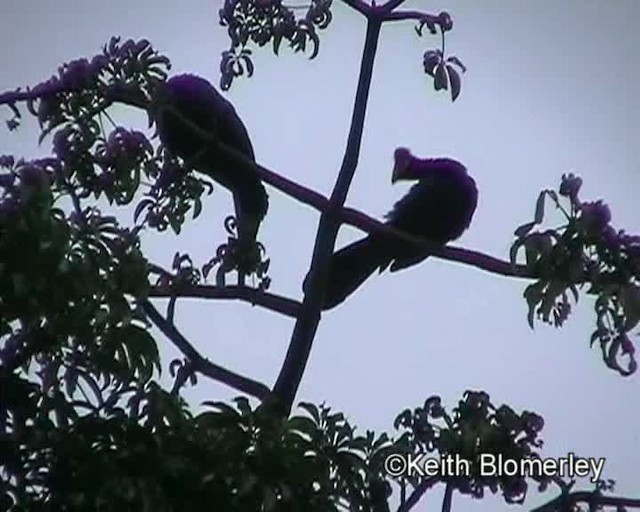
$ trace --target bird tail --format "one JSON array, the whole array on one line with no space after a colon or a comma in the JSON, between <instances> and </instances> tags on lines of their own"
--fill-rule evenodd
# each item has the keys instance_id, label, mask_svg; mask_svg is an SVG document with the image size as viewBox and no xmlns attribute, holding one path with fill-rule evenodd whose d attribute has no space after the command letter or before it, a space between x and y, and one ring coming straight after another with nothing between
<instances>
[{"instance_id":1,"label":"bird tail","mask_svg":"<svg viewBox=\"0 0 640 512\"><path fill-rule=\"evenodd\" d=\"M341 303L366 281L369 276L377 269L385 266L389 258L383 241L368 236L341 249L333 254L329 263L328 276L323 305L324 310L331 309Z\"/></svg>"}]
</instances>

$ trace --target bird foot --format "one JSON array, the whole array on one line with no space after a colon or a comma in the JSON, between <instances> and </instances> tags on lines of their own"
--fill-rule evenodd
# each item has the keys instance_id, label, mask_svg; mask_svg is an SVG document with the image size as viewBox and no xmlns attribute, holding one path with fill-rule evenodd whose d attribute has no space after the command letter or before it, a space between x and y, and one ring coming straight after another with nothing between
<instances>
[{"instance_id":1,"label":"bird foot","mask_svg":"<svg viewBox=\"0 0 640 512\"><path fill-rule=\"evenodd\" d=\"M260 242L254 241L241 243L237 238L230 236L226 244L222 244L218 249L214 258L206 265L207 269L206 274L215 266L219 266L216 275L216 285L222 287L226 284L226 274L235 271L238 273L238 286L246 286L246 276L254 276L258 279L257 287L261 289L267 289L270 283L270 279L267 275L270 259L264 258L265 252L264 246Z\"/></svg>"}]
</instances>

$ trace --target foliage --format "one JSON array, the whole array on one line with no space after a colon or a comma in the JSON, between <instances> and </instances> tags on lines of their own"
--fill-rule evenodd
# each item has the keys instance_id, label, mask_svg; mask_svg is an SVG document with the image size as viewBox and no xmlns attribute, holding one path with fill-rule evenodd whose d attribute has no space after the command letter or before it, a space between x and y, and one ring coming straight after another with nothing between
<instances>
[{"instance_id":1,"label":"foliage","mask_svg":"<svg viewBox=\"0 0 640 512\"><path fill-rule=\"evenodd\" d=\"M581 202L578 195L583 180L570 174L563 176L559 191L545 190L538 197L534 220L519 227L515 232L517 238L511 249L511 259L514 263L519 252L524 249L527 267L539 278L525 289L524 296L528 305L528 323L533 328L535 316L543 321L559 328L571 313L570 292L575 302L579 301L579 290L588 285L587 295L595 296L596 328L591 337L591 344L599 342L605 364L623 375L630 375L638 368L634 355L635 349L629 335L640 323L640 236L633 236L612 227L609 207L601 201ZM543 222L546 198L552 201L567 223L557 228L538 231L531 230ZM620 363L620 359L625 356L629 359L625 369Z\"/></svg>"},{"instance_id":2,"label":"foliage","mask_svg":"<svg viewBox=\"0 0 640 512\"><path fill-rule=\"evenodd\" d=\"M221 77L220 85L223 90L228 90L234 78L246 74L250 77L253 73L254 68L251 58L252 50L246 47L250 40L261 48L271 41L273 45L273 51L277 55L283 39L287 40L290 46L296 52L304 52L310 43L312 48L310 58L316 58L319 48L319 39L316 29L322 30L328 27L332 19L330 8L332 0L312 0L304 18L297 19L292 9L287 7L279 0L225 0L224 5L220 10L220 25L226 27L231 43L231 48L223 53L220 65Z\"/></svg>"},{"instance_id":3,"label":"foliage","mask_svg":"<svg viewBox=\"0 0 640 512\"><path fill-rule=\"evenodd\" d=\"M550 479L479 475L479 453L495 453L514 460L540 456L542 418L531 412L516 413L509 405L494 406L485 392L469 391L449 414L434 395L423 406L401 412L394 424L400 435L358 433L343 415L324 405L300 404L302 415L283 417L265 404L253 410L247 398L237 398L234 405L206 401L203 411L195 415L180 396L181 387L199 373L240 388L256 383L212 364L201 356L169 364L177 383L170 392L159 386L160 355L143 302L166 288L171 299L163 331L186 356L196 350L174 333L173 306L181 292L197 290L252 301L261 296L265 306L281 311L295 301L268 294L267 257L256 267L257 285L252 294L223 285L220 275L232 270L226 257L236 238L232 217L225 222L229 237L199 269L188 255L177 252L171 271L153 265L143 253L139 236L145 230L180 232L184 224L204 211L203 194L212 194L212 184L136 130L117 126L106 132L107 109L117 101L148 110L151 122L158 102L156 87L166 79L170 59L157 53L148 42L113 38L96 57L66 63L55 76L31 89L0 95L1 103L10 106L9 130L20 127L22 100L41 126L40 142L51 136L52 158L32 160L0 156L0 510L206 510L388 510L393 489L400 489L401 510L408 510L435 483L479 499L487 492L501 492L507 503L522 502L532 482L543 490L552 483L561 486L564 500L572 484ZM636 370L630 334L640 320L640 239L610 227L611 214L605 204L579 201L580 178L564 176L559 192L544 191L538 200L534 221L518 228L511 254L514 269L519 251L524 248L527 277L537 280L525 290L531 326L536 316L559 327L570 313L569 291L576 301L581 287L596 298L596 328L591 342L599 341L607 365L626 375ZM222 87L228 89L233 78L252 71L248 42L263 46L271 41L276 54L283 38L298 52L312 45L312 58L318 53L318 31L331 23L331 0L313 0L304 18L295 19L291 9L277 0L227 0L219 13L233 44L222 60ZM436 90L450 90L454 101L460 93L460 60L444 52L444 34L453 27L449 14L419 16L416 30L442 34L442 49L426 51L423 64ZM439 459L457 454L474 468L468 476L437 474L435 478L391 474L387 465L389 455L414 456L427 454ZM533 231L542 222L547 197L560 209L567 223L559 228ZM135 205L133 226L125 227L103 210ZM392 11L370 7L369 16L392 16ZM205 283L214 266L220 265L214 287ZM611 482L599 482L594 497L611 488ZM626 369L618 364L620 354L631 358ZM285 184L282 189L295 196L300 189Z\"/></svg>"},{"instance_id":4,"label":"foliage","mask_svg":"<svg viewBox=\"0 0 640 512\"><path fill-rule=\"evenodd\" d=\"M205 411L193 416L182 399L161 389L156 382L110 388L108 399L92 406L88 400L72 400L69 388L48 395L43 384L15 377L8 380L5 395L9 418L3 441L6 455L4 465L12 477L3 485L4 503L10 503L16 496L30 504L30 510L161 510L204 510L212 505L228 511L263 510L388 510L387 501L394 481L415 490L421 483L420 478L394 479L387 473L386 462L389 455L430 452L443 456L456 453L472 461L482 449L512 457L532 456L530 446L540 446L537 435L542 426L541 418L529 412L518 416L508 406L493 407L485 393L468 392L450 417L441 406L438 396L428 399L424 407L405 411L394 422L405 431L395 440L371 431L359 435L343 415L323 405L299 404L305 413L288 418L276 417L261 410L253 410L245 397L236 398L235 407L219 402L204 402ZM527 485L522 478L484 478L474 477L453 479L459 491L482 498L484 486L496 493L499 487L508 502L525 497ZM439 428L429 418L446 420L447 425ZM59 419L62 411L70 413L63 422Z\"/></svg>"}]
</instances>

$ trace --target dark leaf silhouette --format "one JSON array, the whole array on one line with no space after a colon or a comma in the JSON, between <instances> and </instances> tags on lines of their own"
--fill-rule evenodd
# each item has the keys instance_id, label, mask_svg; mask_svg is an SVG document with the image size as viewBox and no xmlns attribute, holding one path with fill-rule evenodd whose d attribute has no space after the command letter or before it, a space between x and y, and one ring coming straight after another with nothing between
<instances>
[{"instance_id":1,"label":"dark leaf silhouette","mask_svg":"<svg viewBox=\"0 0 640 512\"><path fill-rule=\"evenodd\" d=\"M443 90L448 90L448 83L449 79L447 71L447 66L442 62L436 66L434 78L434 86L436 91Z\"/></svg>"},{"instance_id":2,"label":"dark leaf silhouette","mask_svg":"<svg viewBox=\"0 0 640 512\"><path fill-rule=\"evenodd\" d=\"M451 66L447 64L447 69L450 81L451 86L451 90L452 102L454 102L458 97L460 93L461 89L461 80L460 76L456 70Z\"/></svg>"}]
</instances>

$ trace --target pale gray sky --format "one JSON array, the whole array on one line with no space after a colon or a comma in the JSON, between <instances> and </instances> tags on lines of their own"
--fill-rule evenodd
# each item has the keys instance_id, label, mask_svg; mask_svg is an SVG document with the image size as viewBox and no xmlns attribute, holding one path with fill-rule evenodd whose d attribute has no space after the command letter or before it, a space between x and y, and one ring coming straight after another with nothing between
<instances>
[{"instance_id":1,"label":"pale gray sky","mask_svg":"<svg viewBox=\"0 0 640 512\"><path fill-rule=\"evenodd\" d=\"M540 0L457 0L439 3L415 0L405 6L437 12L448 9L456 25L446 44L468 67L460 99L452 105L447 94L436 94L421 67L422 52L438 45L438 38L417 38L410 21L384 27L378 52L359 167L346 203L380 217L406 189L389 184L393 149L408 145L418 156L452 156L463 162L479 184L480 202L471 228L458 244L506 258L515 226L531 220L538 191L558 185L561 174L572 170L584 178L583 199L606 199L612 206L614 226L640 233L637 196L640 185L637 151L640 146L639 49L640 1ZM617 494L638 495L639 442L636 424L640 407L637 375L624 379L605 368L597 349L588 346L595 319L592 300L584 296L566 326L559 330L544 326L529 330L522 293L527 283L433 259L411 270L374 277L348 302L324 316L297 400L329 403L362 428L390 429L395 415L405 407L421 404L427 396L439 393L451 408L467 389L485 389L496 403L535 411L545 417L545 456L565 456L570 450L584 456L607 457L604 477L618 479ZM335 0L333 24L321 34L320 56L313 62L285 50L276 58L267 47L255 52L256 76L236 81L228 94L250 131L259 162L325 194L330 192L344 152L364 35L365 20ZM147 39L173 60L173 73L194 72L218 84L219 53L229 46L225 30L218 25L219 1L163 2L140 0L83 1L3 0L0 39L0 90L34 84L52 75L61 62L96 53L112 35ZM178 326L212 361L271 384L276 380L294 321L244 303L184 301L177 305ZM318 215L271 189L270 212L260 235L271 256L272 292L301 299L301 283L309 264ZM229 194L219 187L206 203L204 214L177 238L168 233L146 238L146 246L154 260L169 267L174 251L189 252L199 264L205 261L225 236L220 225L232 206ZM49 140L37 149L35 126L27 123L18 133L0 132L0 152L29 156L50 152ZM187 393L193 403L237 395L231 390L205 380ZM498 497L476 502L459 497L453 502L456 511L482 511L506 508ZM120 115L122 123L145 128L141 115ZM434 492L418 510L438 504L442 493ZM343 229L339 244L359 236L355 230ZM542 502L533 491L526 502L531 506ZM173 357L174 351L160 338L164 353Z\"/></svg>"}]
</instances>

